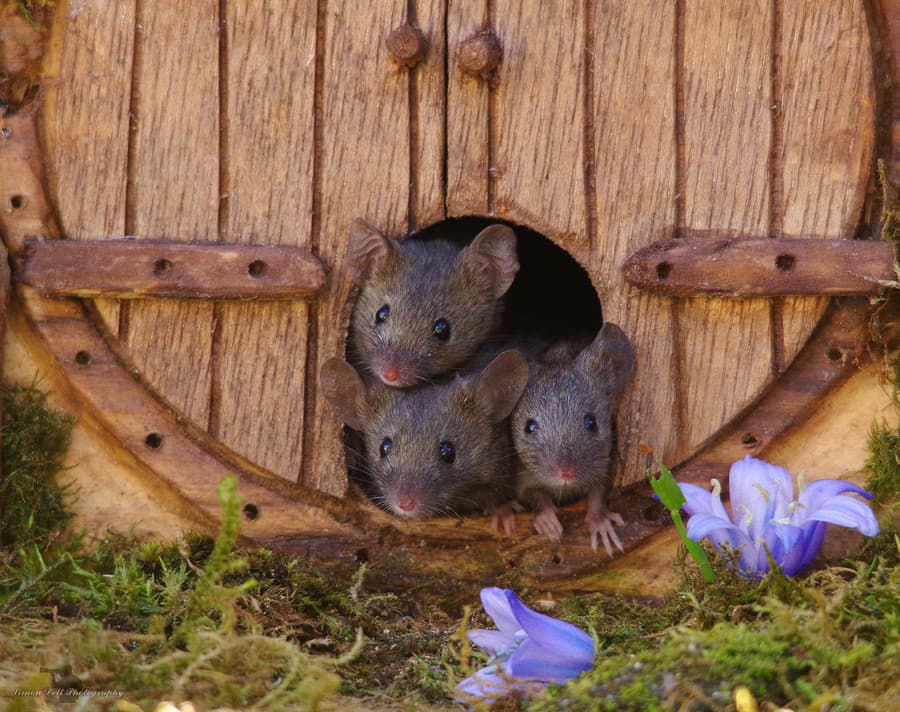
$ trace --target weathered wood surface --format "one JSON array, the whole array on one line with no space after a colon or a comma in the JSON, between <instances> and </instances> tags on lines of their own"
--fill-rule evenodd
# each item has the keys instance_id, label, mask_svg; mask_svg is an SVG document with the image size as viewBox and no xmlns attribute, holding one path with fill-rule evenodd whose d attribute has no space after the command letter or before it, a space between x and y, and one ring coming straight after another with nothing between
<instances>
[{"instance_id":1,"label":"weathered wood surface","mask_svg":"<svg viewBox=\"0 0 900 712\"><path fill-rule=\"evenodd\" d=\"M877 295L895 278L895 247L891 243L866 240L824 240L805 238L757 239L720 236L684 238L657 243L639 250L624 265L625 277L631 284L657 293L678 296L695 296L705 294L733 297L762 297L800 295Z\"/></svg>"},{"instance_id":2,"label":"weathered wood surface","mask_svg":"<svg viewBox=\"0 0 900 712\"><path fill-rule=\"evenodd\" d=\"M87 242L66 240L33 241L28 242L18 278L47 295L86 297L115 297L126 299L157 297L204 299L310 299L322 289L325 279L324 269L317 259L303 249L242 245L160 242L148 240L95 240Z\"/></svg>"}]
</instances>

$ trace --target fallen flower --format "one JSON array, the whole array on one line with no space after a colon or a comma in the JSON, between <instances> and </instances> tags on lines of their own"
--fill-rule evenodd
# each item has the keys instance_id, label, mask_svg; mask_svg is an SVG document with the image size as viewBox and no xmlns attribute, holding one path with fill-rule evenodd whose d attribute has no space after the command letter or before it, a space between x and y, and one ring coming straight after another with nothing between
<instances>
[{"instance_id":1,"label":"fallen flower","mask_svg":"<svg viewBox=\"0 0 900 712\"><path fill-rule=\"evenodd\" d=\"M476 629L469 632L468 637L473 643L487 652L490 657L486 666L457 685L455 691L457 700L466 703L485 702L489 704L506 695L515 692L527 695L552 682L561 683L573 678L591 667L595 651L594 641L588 634L573 625L533 611L522 603L512 590L490 587L482 590L480 595L484 608L499 630Z\"/></svg>"},{"instance_id":2,"label":"fallen flower","mask_svg":"<svg viewBox=\"0 0 900 712\"><path fill-rule=\"evenodd\" d=\"M871 500L872 495L851 482L829 479L818 480L804 486L802 479L798 482L799 493L796 501L790 475L787 470L748 456L732 465L729 473L730 517L721 501L721 484L714 478L712 492L696 485L680 482L679 486L687 501L682 507L690 516L687 525L687 534L694 542L706 538L718 548L731 547L739 552L738 566L747 576L760 577L769 571L768 549L782 573L791 577L811 563L822 544L827 522L856 529L866 536L873 536L879 532L878 524L868 504L842 494L852 492Z\"/></svg>"}]
</instances>

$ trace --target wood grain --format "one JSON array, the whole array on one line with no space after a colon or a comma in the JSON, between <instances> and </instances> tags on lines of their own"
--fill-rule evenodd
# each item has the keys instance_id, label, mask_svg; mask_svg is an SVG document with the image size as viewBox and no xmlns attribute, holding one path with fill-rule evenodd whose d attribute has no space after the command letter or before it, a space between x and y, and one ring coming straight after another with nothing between
<instances>
[{"instance_id":1,"label":"wood grain","mask_svg":"<svg viewBox=\"0 0 900 712\"><path fill-rule=\"evenodd\" d=\"M224 242L309 248L313 189L315 55L316 51L316 3L300 0L283 4L275 13L268 2L228 2L226 24L227 76L221 78L225 109L221 131L226 209L220 217L221 238ZM303 455L305 368L310 308L305 302L286 304L219 304L216 311L219 340L215 345L214 390L210 416L210 433L234 451L281 476L295 481Z\"/></svg>"},{"instance_id":2,"label":"wood grain","mask_svg":"<svg viewBox=\"0 0 900 712\"><path fill-rule=\"evenodd\" d=\"M618 479L625 484L643 479L652 460L640 443L650 446L655 456L674 463L681 447L677 430L677 371L672 367L673 348L670 300L640 292L623 281L622 265L634 249L669 235L674 219L675 168L674 95L674 4L648 6L623 0L607 0L597 3L588 19L595 29L590 66L593 73L592 122L594 153L585 157L595 172L596 233L590 269L601 299L604 319L620 325L633 343L637 357L637 375L622 399L618 423L619 449L622 460Z\"/></svg>"},{"instance_id":3,"label":"wood grain","mask_svg":"<svg viewBox=\"0 0 900 712\"><path fill-rule=\"evenodd\" d=\"M807 234L829 238L852 239L860 219L872 161L875 127L875 105L871 49L864 3L860 0L837 3L784 3L783 96L784 128L783 168L784 182L783 229L786 234ZM788 364L803 344L824 310L825 299L786 299L783 310L784 356Z\"/></svg>"},{"instance_id":4,"label":"wood grain","mask_svg":"<svg viewBox=\"0 0 900 712\"><path fill-rule=\"evenodd\" d=\"M891 243L861 240L830 240L811 238L759 238L724 236L719 237L696 233L692 236L656 243L633 254L625 264L625 276L630 283L655 293L682 296L712 295L734 297L809 295L878 295L894 277L895 249Z\"/></svg>"},{"instance_id":5,"label":"wood grain","mask_svg":"<svg viewBox=\"0 0 900 712\"><path fill-rule=\"evenodd\" d=\"M544 234L586 264L588 241L585 228L584 141L584 21L582 0L565 0L553 3L523 3L516 0L495 0L496 31L503 48L503 63L497 78L495 124L496 128L494 172L496 186L494 212Z\"/></svg>"},{"instance_id":6,"label":"wood grain","mask_svg":"<svg viewBox=\"0 0 900 712\"><path fill-rule=\"evenodd\" d=\"M385 46L385 35L405 20L406 2L396 1L370 4L347 13L340 6L330 5L326 8L322 126L321 193L321 234L315 235L321 259L332 269L332 278L317 305L317 318L310 338L317 342L311 370L317 380L320 365L329 358L343 355L351 305L351 282L340 268L347 249L347 233L352 219L359 216L388 234L403 234L408 215L410 182L408 80L407 70L397 66ZM347 482L341 426L337 418L317 395L317 382L307 382L307 442L316 444L305 452L300 482L330 493L344 493Z\"/></svg>"},{"instance_id":7,"label":"wood grain","mask_svg":"<svg viewBox=\"0 0 900 712\"><path fill-rule=\"evenodd\" d=\"M140 239L166 234L184 241L215 241L219 206L218 35L218 3L214 0L182 4L143 2L138 6L134 77L136 97L129 196L134 235ZM209 416L211 351L213 327L213 303L145 300L128 305L127 326L121 335L130 358L153 389L194 423L205 426Z\"/></svg>"},{"instance_id":8,"label":"wood grain","mask_svg":"<svg viewBox=\"0 0 900 712\"><path fill-rule=\"evenodd\" d=\"M759 235L767 232L769 212L768 154L771 134L771 4L764 0L730 3L711 0L686 3L684 50L685 127L684 142L685 228L730 230ZM679 346L684 367L680 375L686 415L684 439L690 453L754 398L769 379L771 361L769 303L764 300L728 301L706 297L678 305Z\"/></svg>"},{"instance_id":9,"label":"wood grain","mask_svg":"<svg viewBox=\"0 0 900 712\"><path fill-rule=\"evenodd\" d=\"M410 107L415 109L414 115L416 123L411 134L414 138L414 160L412 165L415 172L416 189L412 209L415 225L420 229L446 218L447 214L445 198L446 189L444 173L448 159L446 154L447 78L445 72L448 48L448 40L444 30L447 10L444 2L415 2L417 12L415 20L427 38L429 45L428 53L423 62L418 65L413 73L415 96L410 97Z\"/></svg>"},{"instance_id":10,"label":"wood grain","mask_svg":"<svg viewBox=\"0 0 900 712\"><path fill-rule=\"evenodd\" d=\"M21 280L47 294L83 297L107 296L128 299L159 297L202 299L300 299L313 297L324 285L325 276L321 263L307 251L299 248L225 245L214 243L177 243L146 240L113 240L82 242L67 240L29 240L20 272Z\"/></svg>"},{"instance_id":11,"label":"wood grain","mask_svg":"<svg viewBox=\"0 0 900 712\"><path fill-rule=\"evenodd\" d=\"M86 0L71 8L68 3L58 3L56 19L51 29L51 50L45 58L44 104L41 113L41 132L47 169L48 187L64 233L72 240L99 240L126 235L125 208L130 98L135 16L135 0L117 2L114 6L100 0ZM111 334L118 334L119 306L117 301L105 299L96 301L97 308Z\"/></svg>"},{"instance_id":12,"label":"wood grain","mask_svg":"<svg viewBox=\"0 0 900 712\"><path fill-rule=\"evenodd\" d=\"M448 217L487 214L493 207L488 205L489 188L489 106L491 90L487 82L467 75L458 66L459 45L478 30L488 21L486 0L464 0L447 4L448 71L447 104L447 172L446 203Z\"/></svg>"}]
</instances>

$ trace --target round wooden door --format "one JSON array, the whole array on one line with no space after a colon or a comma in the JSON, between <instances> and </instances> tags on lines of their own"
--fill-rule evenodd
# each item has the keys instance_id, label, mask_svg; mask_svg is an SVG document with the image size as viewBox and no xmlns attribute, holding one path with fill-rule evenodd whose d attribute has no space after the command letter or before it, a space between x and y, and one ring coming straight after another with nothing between
<instances>
[{"instance_id":1,"label":"round wooden door","mask_svg":"<svg viewBox=\"0 0 900 712\"><path fill-rule=\"evenodd\" d=\"M628 284L623 268L637 251L660 241L843 240L871 236L870 212L864 210L876 154L896 150L877 115L891 103L882 79L897 58L898 19L887 1L783 3L766 0L524 3L509 0L336 3L295 0L274 11L263 2L116 3L84 0L60 4L47 33L27 29L11 14L3 22L44 49L40 96L25 95L4 120L11 134L0 146L13 170L0 181L4 200L24 199L3 214L8 248L25 265L59 234L85 248L68 261L86 280L77 291L52 280L63 259L49 255L45 275L19 287L22 302L86 405L157 475L210 517L216 512L211 486L225 471L238 473L245 489L249 534L269 541L319 537L347 543L368 537L366 521L418 538L436 530L397 522L365 502L348 501L340 426L316 393L319 365L342 352L353 291L341 269L349 223L358 216L398 236L458 215L495 216L543 233L585 267L600 297L604 318L619 324L635 344L639 371L619 415L619 485L641 482L656 456L697 480L741 452L759 453L847 370L864 310L850 299L828 313L827 276L786 296L670 296ZM245 298L218 299L185 283L197 242L214 244L199 283L226 282L229 248L237 249ZM458 65L459 47L491 29L503 52L498 67L473 75ZM423 58L400 64L385 42L391 30L405 23L420 29L428 44ZM272 283L299 264L308 272L292 292L278 293ZM133 263L113 290L98 276L116 260ZM624 538L633 544L659 524L632 520ZM487 536L481 521L454 528L458 541ZM90 252L95 241L110 241L109 251ZM254 249L287 248L257 257ZM741 272L734 258L721 269ZM98 297L84 303L58 296ZM24 241L37 235L28 258Z\"/></svg>"}]
</instances>

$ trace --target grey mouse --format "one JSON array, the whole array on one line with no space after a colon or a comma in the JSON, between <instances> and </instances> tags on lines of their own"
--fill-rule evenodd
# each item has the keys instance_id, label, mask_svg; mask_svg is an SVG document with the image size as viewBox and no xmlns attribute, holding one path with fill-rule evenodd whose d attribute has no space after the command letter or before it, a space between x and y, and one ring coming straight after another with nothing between
<instances>
[{"instance_id":1,"label":"grey mouse","mask_svg":"<svg viewBox=\"0 0 900 712\"><path fill-rule=\"evenodd\" d=\"M376 493L375 500L381 507L402 518L413 519L483 510L499 516L515 497L514 454L506 420L528 382L528 366L523 356L513 350L502 353L480 372L457 376L448 382L407 389L386 388L377 380L368 384L349 363L333 357L324 364L320 375L321 390L327 401L346 424L364 435L363 463Z\"/></svg>"},{"instance_id":2,"label":"grey mouse","mask_svg":"<svg viewBox=\"0 0 900 712\"><path fill-rule=\"evenodd\" d=\"M396 240L386 237L359 218L351 223L345 269L361 290L351 317L350 336L355 365L390 387L405 388L426 382L462 367L469 358L498 328L502 317L502 298L511 285L519 268L514 231L503 225L491 225L480 232L468 246L461 248L445 240Z\"/></svg>"},{"instance_id":3,"label":"grey mouse","mask_svg":"<svg viewBox=\"0 0 900 712\"><path fill-rule=\"evenodd\" d=\"M613 419L618 399L635 370L635 356L628 339L618 326L607 322L594 339L583 348L570 341L558 343L548 349L540 364L531 364L531 379L509 420L520 466L517 500L533 508L535 529L555 541L559 541L563 531L556 512L556 505L588 497L587 519L592 548L596 550L598 533L607 552L612 556L611 541L621 550L622 546L612 524L624 524L620 515L607 509L606 502L613 448Z\"/></svg>"}]
</instances>

